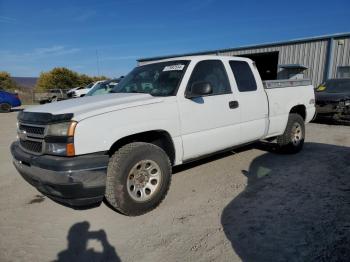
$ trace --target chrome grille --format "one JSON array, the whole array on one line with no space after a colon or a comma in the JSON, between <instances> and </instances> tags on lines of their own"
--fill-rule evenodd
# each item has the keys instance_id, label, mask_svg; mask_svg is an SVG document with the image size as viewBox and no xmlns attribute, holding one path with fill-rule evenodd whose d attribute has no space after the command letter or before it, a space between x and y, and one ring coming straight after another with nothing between
<instances>
[{"instance_id":1,"label":"chrome grille","mask_svg":"<svg viewBox=\"0 0 350 262\"><path fill-rule=\"evenodd\" d=\"M44 135L45 129L45 127L41 126L37 126L22 124L19 125L19 130L24 131L29 134Z\"/></svg>"},{"instance_id":2,"label":"chrome grille","mask_svg":"<svg viewBox=\"0 0 350 262\"><path fill-rule=\"evenodd\" d=\"M43 153L44 145L44 138L45 134L46 126L40 125L36 125L24 123L19 123L18 126L18 135L20 147L25 151L29 153L37 154L38 155Z\"/></svg>"},{"instance_id":3,"label":"chrome grille","mask_svg":"<svg viewBox=\"0 0 350 262\"><path fill-rule=\"evenodd\" d=\"M36 153L41 153L42 151L42 147L43 143L41 142L34 141L28 140L20 140L20 144L22 148L28 151Z\"/></svg>"}]
</instances>

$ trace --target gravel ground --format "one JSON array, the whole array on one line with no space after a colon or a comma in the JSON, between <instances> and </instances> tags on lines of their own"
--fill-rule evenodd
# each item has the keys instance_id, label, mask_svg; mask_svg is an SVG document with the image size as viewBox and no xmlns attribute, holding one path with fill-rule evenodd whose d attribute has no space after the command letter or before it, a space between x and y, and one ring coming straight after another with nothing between
<instances>
[{"instance_id":1,"label":"gravel ground","mask_svg":"<svg viewBox=\"0 0 350 262\"><path fill-rule=\"evenodd\" d=\"M296 155L277 155L269 145L256 145L176 168L171 187L167 197L159 207L150 213L137 217L127 217L114 212L104 204L87 210L74 210L60 205L43 196L23 180L13 167L9 150L10 143L15 139L16 111L8 114L0 114L0 253L0 261L187 261L349 261L350 257L350 126L311 124L307 126L307 140L303 151Z\"/></svg>"}]
</instances>

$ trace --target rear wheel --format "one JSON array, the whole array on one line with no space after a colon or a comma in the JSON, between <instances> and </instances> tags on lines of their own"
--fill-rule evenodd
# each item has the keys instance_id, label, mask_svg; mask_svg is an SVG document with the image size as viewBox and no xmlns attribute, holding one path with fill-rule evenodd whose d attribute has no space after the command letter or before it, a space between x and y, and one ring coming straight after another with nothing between
<instances>
[{"instance_id":1,"label":"rear wheel","mask_svg":"<svg viewBox=\"0 0 350 262\"><path fill-rule=\"evenodd\" d=\"M281 152L284 153L296 153L300 151L303 147L305 136L305 126L303 118L300 115L296 114L290 114L288 120L287 126L284 133L280 136L277 137L277 143Z\"/></svg>"},{"instance_id":2,"label":"rear wheel","mask_svg":"<svg viewBox=\"0 0 350 262\"><path fill-rule=\"evenodd\" d=\"M10 112L11 110L11 105L7 103L1 103L0 106L0 112L4 113L5 112Z\"/></svg>"},{"instance_id":3,"label":"rear wheel","mask_svg":"<svg viewBox=\"0 0 350 262\"><path fill-rule=\"evenodd\" d=\"M58 97L56 96L54 96L52 97L50 102L57 102L58 101Z\"/></svg>"},{"instance_id":4,"label":"rear wheel","mask_svg":"<svg viewBox=\"0 0 350 262\"><path fill-rule=\"evenodd\" d=\"M152 144L140 142L136 142L125 145L116 151L110 159L107 172L107 179L105 196L110 205L118 211L126 215L134 216L146 213L158 206L165 196L169 188L171 180L171 167L169 159L166 153L159 147Z\"/></svg>"}]
</instances>

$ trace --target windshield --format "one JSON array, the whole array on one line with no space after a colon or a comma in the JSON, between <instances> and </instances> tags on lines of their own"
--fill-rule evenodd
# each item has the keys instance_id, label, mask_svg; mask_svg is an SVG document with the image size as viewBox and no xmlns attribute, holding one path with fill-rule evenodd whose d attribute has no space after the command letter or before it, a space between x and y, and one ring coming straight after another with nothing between
<instances>
[{"instance_id":1,"label":"windshield","mask_svg":"<svg viewBox=\"0 0 350 262\"><path fill-rule=\"evenodd\" d=\"M80 87L76 90L87 89L91 88L94 84L95 83L91 83L86 86L84 87Z\"/></svg>"},{"instance_id":2,"label":"windshield","mask_svg":"<svg viewBox=\"0 0 350 262\"><path fill-rule=\"evenodd\" d=\"M174 61L155 63L137 67L133 70L124 78L121 81L111 92L116 93L145 93L149 94L153 96L172 96L176 95L178 87L186 69L189 62L190 61L178 60Z\"/></svg>"},{"instance_id":3,"label":"windshield","mask_svg":"<svg viewBox=\"0 0 350 262\"><path fill-rule=\"evenodd\" d=\"M98 83L85 95L88 96L92 96L105 94L110 93L113 88L118 84L118 80L107 81Z\"/></svg>"},{"instance_id":4,"label":"windshield","mask_svg":"<svg viewBox=\"0 0 350 262\"><path fill-rule=\"evenodd\" d=\"M317 89L316 91L318 92L337 93L350 93L350 79L335 79L333 80L329 80L325 82L325 84L320 85Z\"/></svg>"}]
</instances>

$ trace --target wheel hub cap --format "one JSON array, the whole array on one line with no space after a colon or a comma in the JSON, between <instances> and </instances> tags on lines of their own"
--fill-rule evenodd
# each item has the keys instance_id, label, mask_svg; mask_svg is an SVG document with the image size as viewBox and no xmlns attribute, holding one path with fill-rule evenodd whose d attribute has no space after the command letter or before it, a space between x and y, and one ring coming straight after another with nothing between
<instances>
[{"instance_id":1,"label":"wheel hub cap","mask_svg":"<svg viewBox=\"0 0 350 262\"><path fill-rule=\"evenodd\" d=\"M151 160L142 160L135 164L131 169L128 175L127 184L128 193L133 200L140 202L144 202L152 198L157 191L159 190L161 179L162 174L159 165L155 162Z\"/></svg>"},{"instance_id":2,"label":"wheel hub cap","mask_svg":"<svg viewBox=\"0 0 350 262\"><path fill-rule=\"evenodd\" d=\"M291 139L293 144L297 146L297 144L298 146L303 138L303 134L302 129L299 123L295 123L293 126L292 130Z\"/></svg>"}]
</instances>

